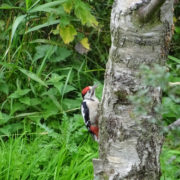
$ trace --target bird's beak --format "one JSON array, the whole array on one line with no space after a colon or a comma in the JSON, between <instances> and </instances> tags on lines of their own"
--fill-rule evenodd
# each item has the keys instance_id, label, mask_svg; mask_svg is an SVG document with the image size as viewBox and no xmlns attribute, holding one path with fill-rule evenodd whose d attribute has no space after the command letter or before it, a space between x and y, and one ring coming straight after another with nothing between
<instances>
[{"instance_id":1,"label":"bird's beak","mask_svg":"<svg viewBox=\"0 0 180 180\"><path fill-rule=\"evenodd\" d=\"M93 87L92 85L91 92L91 96L94 95L95 89L99 86L95 85Z\"/></svg>"}]
</instances>

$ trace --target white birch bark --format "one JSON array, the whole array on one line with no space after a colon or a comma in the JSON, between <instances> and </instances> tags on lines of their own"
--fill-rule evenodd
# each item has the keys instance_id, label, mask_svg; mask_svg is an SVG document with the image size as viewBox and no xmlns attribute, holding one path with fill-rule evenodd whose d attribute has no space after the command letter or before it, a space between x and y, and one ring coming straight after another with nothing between
<instances>
[{"instance_id":1,"label":"white birch bark","mask_svg":"<svg viewBox=\"0 0 180 180\"><path fill-rule=\"evenodd\" d=\"M94 171L95 179L104 180L119 180L123 179L134 180L156 180L160 178L160 164L159 160L163 139L161 134L157 125L149 122L149 119L158 117L156 113L153 110L152 104L156 104L161 95L156 93L156 97L150 105L151 110L148 116L139 118L137 123L133 110L134 106L127 100L128 95L132 95L137 92L140 86L140 81L135 75L139 70L140 64L145 64L151 67L155 63L162 64L163 66L166 60L173 29L173 0L166 0L163 4L160 9L155 12L148 22L144 23L140 22L138 16L138 10L143 7L145 7L154 0L115 0L112 10L111 17L111 36L112 44L110 50L109 59L106 68L104 88L100 111L101 116L99 126L100 126L99 159L93 160L94 166ZM154 98L154 93L159 91L156 89L151 89L150 93Z\"/></svg>"}]
</instances>

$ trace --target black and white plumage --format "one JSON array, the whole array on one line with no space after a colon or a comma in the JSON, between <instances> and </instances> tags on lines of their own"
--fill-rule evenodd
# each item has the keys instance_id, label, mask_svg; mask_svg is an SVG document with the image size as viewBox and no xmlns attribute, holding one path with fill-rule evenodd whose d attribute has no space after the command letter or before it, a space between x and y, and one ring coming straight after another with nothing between
<instances>
[{"instance_id":1,"label":"black and white plumage","mask_svg":"<svg viewBox=\"0 0 180 180\"><path fill-rule=\"evenodd\" d=\"M86 101L83 101L81 105L81 111L84 121L85 124L88 129L89 130L91 123L90 124L89 114L89 110L87 106Z\"/></svg>"},{"instance_id":2,"label":"black and white plumage","mask_svg":"<svg viewBox=\"0 0 180 180\"><path fill-rule=\"evenodd\" d=\"M82 93L83 101L81 105L81 111L84 121L85 124L89 131L93 136L96 141L98 140L98 130L99 132L98 123L98 117L99 119L98 113L98 109L99 101L97 97L95 95L95 88L98 86L88 86L82 90Z\"/></svg>"}]
</instances>

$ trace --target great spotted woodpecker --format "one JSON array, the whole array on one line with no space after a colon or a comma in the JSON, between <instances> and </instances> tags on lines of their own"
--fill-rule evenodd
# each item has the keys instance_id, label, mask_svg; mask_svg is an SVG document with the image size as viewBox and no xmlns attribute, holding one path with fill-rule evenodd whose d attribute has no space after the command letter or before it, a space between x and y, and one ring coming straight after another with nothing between
<instances>
[{"instance_id":1,"label":"great spotted woodpecker","mask_svg":"<svg viewBox=\"0 0 180 180\"><path fill-rule=\"evenodd\" d=\"M99 119L98 112L98 107L99 101L97 97L95 95L95 90L97 86L95 85L93 86L88 86L83 89L82 92L83 101L81 105L81 111L84 121L85 124L88 129L88 130L93 136L96 141L98 141L98 130L99 132L98 123L98 117Z\"/></svg>"}]
</instances>

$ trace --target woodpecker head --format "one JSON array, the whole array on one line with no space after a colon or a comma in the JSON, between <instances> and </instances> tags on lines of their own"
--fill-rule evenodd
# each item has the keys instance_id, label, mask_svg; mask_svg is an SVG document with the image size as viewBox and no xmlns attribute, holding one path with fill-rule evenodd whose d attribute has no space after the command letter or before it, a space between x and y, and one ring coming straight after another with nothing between
<instances>
[{"instance_id":1,"label":"woodpecker head","mask_svg":"<svg viewBox=\"0 0 180 180\"><path fill-rule=\"evenodd\" d=\"M88 86L83 89L81 93L82 93L83 100L84 99L95 99L96 98L95 94L95 90L97 87L97 85L93 85L95 86Z\"/></svg>"}]
</instances>

